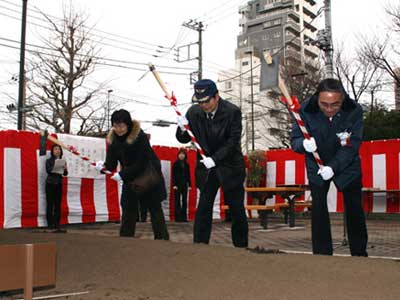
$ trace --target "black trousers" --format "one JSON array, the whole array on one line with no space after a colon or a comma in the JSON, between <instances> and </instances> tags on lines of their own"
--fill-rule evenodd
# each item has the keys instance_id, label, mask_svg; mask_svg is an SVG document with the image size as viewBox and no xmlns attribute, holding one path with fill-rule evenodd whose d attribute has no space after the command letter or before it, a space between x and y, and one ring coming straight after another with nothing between
<instances>
[{"instance_id":1,"label":"black trousers","mask_svg":"<svg viewBox=\"0 0 400 300\"><path fill-rule=\"evenodd\" d=\"M187 221L187 191L188 191L187 187L182 188L178 186L178 190L175 190L174 197L175 195L175 220L176 222L183 221Z\"/></svg>"},{"instance_id":2,"label":"black trousers","mask_svg":"<svg viewBox=\"0 0 400 300\"><path fill-rule=\"evenodd\" d=\"M215 170L210 170L204 186L200 193L200 197L195 217L194 228L194 243L204 243L208 244L210 239L212 224L213 205L220 183L216 175ZM233 245L236 247L248 247L248 224L244 206L244 188L242 184L233 189L228 191L224 191L224 197L227 201L231 214L232 223L231 224L231 234Z\"/></svg>"},{"instance_id":3,"label":"black trousers","mask_svg":"<svg viewBox=\"0 0 400 300\"><path fill-rule=\"evenodd\" d=\"M140 220L142 222L146 222L147 218L147 214L148 210L147 206L146 199L140 198L139 201L139 207L137 216L137 220Z\"/></svg>"},{"instance_id":4,"label":"black trousers","mask_svg":"<svg viewBox=\"0 0 400 300\"><path fill-rule=\"evenodd\" d=\"M122 212L120 230L120 236L124 236L133 237L135 234L138 210L138 202L139 196L134 193L130 188L128 184L124 184L122 190L122 194L120 198L127 197L126 201L120 201L124 203L130 203L126 207L122 207ZM169 240L169 235L165 221L164 214L162 210L161 203L158 199L153 199L150 194L146 194L141 196L146 203L148 209L150 213L154 239L158 239Z\"/></svg>"},{"instance_id":5,"label":"black trousers","mask_svg":"<svg viewBox=\"0 0 400 300\"><path fill-rule=\"evenodd\" d=\"M49 228L59 228L60 223L61 211L62 186L62 183L58 184L54 184L46 183L45 189L46 195L46 215L47 223Z\"/></svg>"},{"instance_id":6,"label":"black trousers","mask_svg":"<svg viewBox=\"0 0 400 300\"><path fill-rule=\"evenodd\" d=\"M368 256L366 248L367 246L368 238L365 217L362 205L362 190L361 179L359 178L348 185L343 191L346 221L350 250L352 256ZM327 181L323 186L318 186L314 184L310 183L310 186L312 198L312 239L313 253L317 254L332 255L333 252L329 213L328 214L327 195L331 181Z\"/></svg>"}]
</instances>

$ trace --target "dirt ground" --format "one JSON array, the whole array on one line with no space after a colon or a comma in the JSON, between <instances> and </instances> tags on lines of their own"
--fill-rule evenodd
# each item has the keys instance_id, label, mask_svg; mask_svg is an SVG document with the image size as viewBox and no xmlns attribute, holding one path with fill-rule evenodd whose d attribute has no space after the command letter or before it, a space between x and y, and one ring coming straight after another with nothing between
<instances>
[{"instance_id":1,"label":"dirt ground","mask_svg":"<svg viewBox=\"0 0 400 300\"><path fill-rule=\"evenodd\" d=\"M58 234L23 229L0 230L0 244L6 244L40 242L55 242L57 246L57 283L54 289L35 291L33 296L48 295L88 291L88 294L68 298L71 299L92 300L96 299L171 300L202 299L351 299L400 299L400 262L392 260L344 257L329 257L294 254L259 254L248 250L216 245L199 245L144 239L72 233ZM0 299L17 299L22 295L9 294L0 296Z\"/></svg>"}]
</instances>

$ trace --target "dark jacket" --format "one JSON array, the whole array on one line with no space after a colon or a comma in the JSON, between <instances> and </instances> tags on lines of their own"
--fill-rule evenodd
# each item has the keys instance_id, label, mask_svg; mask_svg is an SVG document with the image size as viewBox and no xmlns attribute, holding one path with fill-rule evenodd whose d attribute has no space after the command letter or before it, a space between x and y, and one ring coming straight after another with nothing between
<instances>
[{"instance_id":1,"label":"dark jacket","mask_svg":"<svg viewBox=\"0 0 400 300\"><path fill-rule=\"evenodd\" d=\"M191 186L190 170L189 165L185 159L181 161L181 160L178 159L174 162L173 167L173 185L179 187L177 188L181 191L188 188L188 186Z\"/></svg>"},{"instance_id":2,"label":"dark jacket","mask_svg":"<svg viewBox=\"0 0 400 300\"><path fill-rule=\"evenodd\" d=\"M216 113L212 121L211 132L208 130L206 115L198 104L191 106L185 115L188 120L190 128L205 153L213 159L216 165L216 172L219 180L222 186L225 191L229 190L243 184L245 176L245 168L244 159L241 150L241 135L242 127L241 112L239 108L233 104L220 98ZM201 157L198 153L198 159L196 167L196 184L200 189L203 185L207 171L204 165L198 161L202 158ZM187 144L190 140L190 136L186 131L182 132L178 126L176 136L179 142Z\"/></svg>"},{"instance_id":3,"label":"dark jacket","mask_svg":"<svg viewBox=\"0 0 400 300\"><path fill-rule=\"evenodd\" d=\"M340 111L335 115L331 122L320 110L318 104L318 97L315 95L301 104L300 115L309 133L315 139L317 146L317 150L325 166L330 166L334 172L333 180L340 191L354 180L361 177L361 163L359 155L359 149L362 141L363 127L363 112L360 105L346 95ZM303 142L304 138L298 125L294 122L291 134L291 145L293 150L299 153L306 153L306 158L307 174L310 182L319 185L323 185L323 180L321 176L317 174L318 167L312 154L304 151ZM337 134L341 132L346 132L351 133L350 140L347 144L342 146Z\"/></svg>"},{"instance_id":4,"label":"dark jacket","mask_svg":"<svg viewBox=\"0 0 400 300\"><path fill-rule=\"evenodd\" d=\"M68 171L66 170L65 169L63 175L56 173L52 173L53 168L55 163L55 157L51 157L46 160L46 171L48 175L46 179L46 184L61 184L62 182L62 176L66 176L68 175Z\"/></svg>"},{"instance_id":5,"label":"dark jacket","mask_svg":"<svg viewBox=\"0 0 400 300\"><path fill-rule=\"evenodd\" d=\"M167 196L164 181L161 170L161 164L150 144L147 135L141 130L139 122L132 119L133 125L132 129L125 138L120 138L111 130L107 137L108 148L105 162L104 164L107 169L111 171L115 170L119 162L121 165L121 169L119 173L125 185L128 184L136 177L144 172L148 163L151 162L159 174L162 179L158 185L150 191L142 195L133 194L138 198L141 197L148 199L163 201ZM120 203L123 208L128 206L128 203ZM121 197L121 199L126 199L126 197Z\"/></svg>"}]
</instances>

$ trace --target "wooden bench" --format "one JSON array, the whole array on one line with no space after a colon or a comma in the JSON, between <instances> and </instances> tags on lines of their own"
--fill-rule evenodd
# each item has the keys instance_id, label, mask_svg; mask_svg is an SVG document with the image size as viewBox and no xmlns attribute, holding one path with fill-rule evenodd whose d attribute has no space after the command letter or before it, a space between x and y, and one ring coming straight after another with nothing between
<instances>
[{"instance_id":1,"label":"wooden bench","mask_svg":"<svg viewBox=\"0 0 400 300\"><path fill-rule=\"evenodd\" d=\"M259 211L259 216L261 225L263 229L267 229L268 225L268 213L273 212L277 212L281 210L283 211L285 224L288 224L289 206L289 204L285 202L286 203L277 203L273 205L245 205L245 210L255 210ZM308 209L312 207L312 202L310 201L295 201L294 206L296 208L308 208ZM223 210L228 210L230 206L226 205L222 205L221 208Z\"/></svg>"},{"instance_id":2,"label":"wooden bench","mask_svg":"<svg viewBox=\"0 0 400 300\"><path fill-rule=\"evenodd\" d=\"M43 287L54 286L56 282L56 243L39 243L37 244L27 244L5 245L0 245L0 291L8 291L24 289L24 300L31 300L33 295L33 287Z\"/></svg>"},{"instance_id":3,"label":"wooden bench","mask_svg":"<svg viewBox=\"0 0 400 300\"><path fill-rule=\"evenodd\" d=\"M274 205L245 205L245 210L269 210L273 211L274 210L278 210L281 208L287 208L290 206L286 203L278 203ZM223 210L228 210L230 206L226 205L222 205L221 208Z\"/></svg>"}]
</instances>

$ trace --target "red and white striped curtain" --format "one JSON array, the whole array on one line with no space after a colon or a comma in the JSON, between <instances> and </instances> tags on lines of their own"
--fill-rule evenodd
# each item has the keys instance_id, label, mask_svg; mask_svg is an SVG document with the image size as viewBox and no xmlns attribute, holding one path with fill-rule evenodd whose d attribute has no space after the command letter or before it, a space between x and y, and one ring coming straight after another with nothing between
<instances>
[{"instance_id":1,"label":"red and white striped curtain","mask_svg":"<svg viewBox=\"0 0 400 300\"><path fill-rule=\"evenodd\" d=\"M0 228L29 227L47 226L45 215L46 210L45 187L46 172L44 163L50 154L51 142L47 142L47 156L39 156L40 137L38 133L23 131L6 130L8 131L0 131L0 190L4 191L0 195ZM104 222L120 220L120 208L119 204L120 192L120 186L107 175L101 175L87 162L64 150L64 157L67 162L69 175L63 179L62 211L61 224ZM173 163L177 158L178 148L154 146L155 151L160 159L168 193L168 198L161 203L167 220L174 220L174 196L171 176ZM57 138L66 145L72 145L84 156L88 156L93 161L104 160L106 151L105 139L58 134ZM188 218L193 221L199 194L194 185L194 170L196 155L195 150L189 150L188 155L193 185L188 197ZM223 203L223 194L219 192L216 198L214 206L214 218L222 218L224 214L220 207Z\"/></svg>"},{"instance_id":2,"label":"red and white striped curtain","mask_svg":"<svg viewBox=\"0 0 400 300\"><path fill-rule=\"evenodd\" d=\"M363 142L360 151L362 166L362 172L363 186L367 188L379 188L383 190L398 190L400 187L399 171L400 139L395 140L388 140ZM305 166L305 161L304 156L293 152L292 150L276 150L267 152L267 186L274 186L277 184L307 184L308 182ZM399 193L374 193L372 198L364 196L364 208L366 212L393 213L400 213ZM331 186L328 195L328 208L330 212L343 212L344 207L342 193L337 190L333 183ZM282 202L283 200L278 197L270 200L272 202ZM305 198L308 198L310 192L306 192Z\"/></svg>"},{"instance_id":3,"label":"red and white striped curtain","mask_svg":"<svg viewBox=\"0 0 400 300\"><path fill-rule=\"evenodd\" d=\"M45 211L46 204L45 195L45 162L49 155L39 156L40 137L38 133L8 130L0 132L0 192L0 228L27 227L35 227L46 226ZM120 208L119 203L120 189L118 184L108 176L100 175L86 162L64 150L64 157L67 161L69 174L63 181L62 210L61 224L116 221L120 220ZM400 140L364 142L361 151L364 186L385 189L399 189L399 168ZM278 184L302 184L307 183L304 160L304 156L289 150L266 151L267 161L267 186L274 186ZM169 197L162 204L166 219L174 220L174 195L172 185L172 166L177 157L178 148L154 146L154 150L160 159ZM73 145L81 154L89 157L94 161L105 159L106 144L104 139L60 134L56 137L67 145ZM365 200L365 210L371 212L400 213L399 197L390 197L384 193L374 195L373 200ZM200 192L194 187L194 173L196 154L195 150L189 150L188 155L193 185L188 197L188 219L193 220ZM343 202L341 193L332 185L329 194L328 204L330 212L343 212ZM224 211L220 209L224 202L223 193L220 189L215 200L213 216L215 219L224 218ZM271 203L284 201L277 196L267 201ZM46 146L49 153L51 145L49 141ZM306 192L305 199L310 195ZM252 200L246 198L246 203Z\"/></svg>"}]
</instances>

